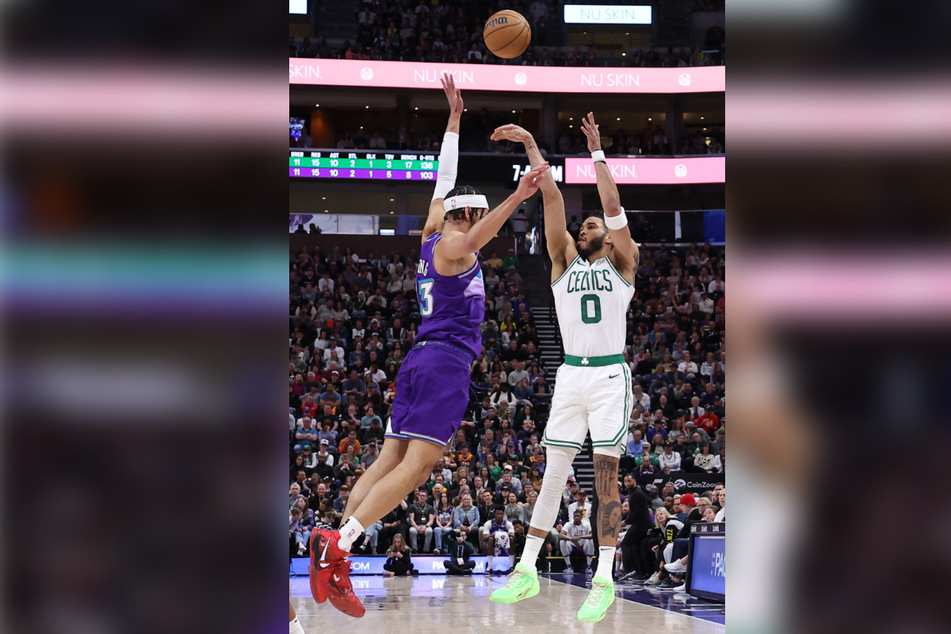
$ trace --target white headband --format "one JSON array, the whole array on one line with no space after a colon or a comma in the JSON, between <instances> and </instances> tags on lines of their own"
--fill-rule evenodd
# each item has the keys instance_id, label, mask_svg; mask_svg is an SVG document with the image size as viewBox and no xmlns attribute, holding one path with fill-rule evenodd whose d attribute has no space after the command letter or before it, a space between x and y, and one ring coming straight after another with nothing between
<instances>
[{"instance_id":1,"label":"white headband","mask_svg":"<svg viewBox=\"0 0 951 634\"><path fill-rule=\"evenodd\" d=\"M486 197L483 195L466 194L444 199L444 209L446 213L455 209L463 209L468 206L474 209L488 209L489 207Z\"/></svg>"}]
</instances>

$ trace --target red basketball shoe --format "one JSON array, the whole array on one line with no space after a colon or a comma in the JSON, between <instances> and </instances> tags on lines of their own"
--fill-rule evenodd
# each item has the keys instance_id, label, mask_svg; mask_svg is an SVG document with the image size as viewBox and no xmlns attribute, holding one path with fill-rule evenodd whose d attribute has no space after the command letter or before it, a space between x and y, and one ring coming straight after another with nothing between
<instances>
[{"instance_id":1,"label":"red basketball shoe","mask_svg":"<svg viewBox=\"0 0 951 634\"><path fill-rule=\"evenodd\" d=\"M334 567L333 565L320 569L311 564L308 569L312 596L317 603L322 603L327 600L330 589L330 576Z\"/></svg>"},{"instance_id":2,"label":"red basketball shoe","mask_svg":"<svg viewBox=\"0 0 951 634\"><path fill-rule=\"evenodd\" d=\"M343 561L350 553L337 547L340 536L339 531L326 528L319 528L312 531L310 541L310 560L309 573L312 596L316 602L321 603L326 602L330 586L333 563Z\"/></svg>"},{"instance_id":3,"label":"red basketball shoe","mask_svg":"<svg viewBox=\"0 0 951 634\"><path fill-rule=\"evenodd\" d=\"M338 547L340 531L327 529L316 529L312 532L310 545L311 557L309 573L312 596L316 602L321 603L329 599L335 607L349 616L362 617L365 613L365 608L353 592L349 578L350 564L345 558L351 554Z\"/></svg>"},{"instance_id":4,"label":"red basketball shoe","mask_svg":"<svg viewBox=\"0 0 951 634\"><path fill-rule=\"evenodd\" d=\"M348 616L359 618L365 615L366 609L354 593L349 579L350 565L349 561L339 561L328 567L331 571L329 583L330 587L328 597L332 605Z\"/></svg>"}]
</instances>

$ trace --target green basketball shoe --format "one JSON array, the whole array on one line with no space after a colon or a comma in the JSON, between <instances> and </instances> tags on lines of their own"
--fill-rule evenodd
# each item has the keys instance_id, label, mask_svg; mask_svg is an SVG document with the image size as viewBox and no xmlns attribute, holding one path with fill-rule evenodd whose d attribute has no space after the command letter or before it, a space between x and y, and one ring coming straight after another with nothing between
<instances>
[{"instance_id":1,"label":"green basketball shoe","mask_svg":"<svg viewBox=\"0 0 951 634\"><path fill-rule=\"evenodd\" d=\"M539 593L540 587L537 572L534 568L530 568L520 561L509 576L506 584L492 593L490 597L490 601L507 604L513 604L521 600L533 597Z\"/></svg>"},{"instance_id":2,"label":"green basketball shoe","mask_svg":"<svg viewBox=\"0 0 951 634\"><path fill-rule=\"evenodd\" d=\"M578 619L583 622L594 623L601 621L605 616L608 609L613 603L615 599L615 590L613 581L601 579L596 576L592 580L592 587L587 598L578 613Z\"/></svg>"}]
</instances>

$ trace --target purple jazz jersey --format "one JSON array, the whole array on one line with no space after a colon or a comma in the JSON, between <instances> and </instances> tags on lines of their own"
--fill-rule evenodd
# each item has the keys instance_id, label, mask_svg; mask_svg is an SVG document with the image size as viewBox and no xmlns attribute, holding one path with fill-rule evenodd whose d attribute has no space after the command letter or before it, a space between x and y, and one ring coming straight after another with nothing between
<instances>
[{"instance_id":1,"label":"purple jazz jersey","mask_svg":"<svg viewBox=\"0 0 951 634\"><path fill-rule=\"evenodd\" d=\"M423 440L441 445L446 444L458 428L469 401L470 365L481 352L480 328L485 313L485 295L482 273L478 262L469 270L459 275L443 276L435 272L434 249L443 234L436 232L423 243L417 271L416 284L422 322L415 340L417 344L407 355L399 371L392 412L390 437Z\"/></svg>"},{"instance_id":2,"label":"purple jazz jersey","mask_svg":"<svg viewBox=\"0 0 951 634\"><path fill-rule=\"evenodd\" d=\"M396 384L396 392L392 408L391 427L385 436L408 440L415 439L427 441L441 446L447 444L457 431L469 401L470 370L471 362L468 353L453 345L442 341L426 341L410 350L400 368Z\"/></svg>"},{"instance_id":3,"label":"purple jazz jersey","mask_svg":"<svg viewBox=\"0 0 951 634\"><path fill-rule=\"evenodd\" d=\"M480 329L485 313L485 295L483 279L478 260L468 271L456 276L442 276L436 272L434 260L434 247L443 236L438 232L433 234L423 243L416 276L417 293L422 321L415 342L434 340L446 341L469 351L475 360L481 353L481 340Z\"/></svg>"}]
</instances>

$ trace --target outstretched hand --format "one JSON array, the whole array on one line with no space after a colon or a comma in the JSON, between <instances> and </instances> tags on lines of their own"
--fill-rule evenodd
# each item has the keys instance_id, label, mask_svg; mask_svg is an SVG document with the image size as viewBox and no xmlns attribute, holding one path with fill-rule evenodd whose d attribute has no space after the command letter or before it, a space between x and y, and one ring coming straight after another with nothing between
<instances>
[{"instance_id":1,"label":"outstretched hand","mask_svg":"<svg viewBox=\"0 0 951 634\"><path fill-rule=\"evenodd\" d=\"M490 137L491 141L507 140L515 142L526 142L532 138L531 134L522 127L515 124L508 124L496 128Z\"/></svg>"},{"instance_id":2,"label":"outstretched hand","mask_svg":"<svg viewBox=\"0 0 951 634\"><path fill-rule=\"evenodd\" d=\"M523 201L534 195L538 188L541 180L548 177L549 164L545 162L525 174L520 180L517 188L515 194Z\"/></svg>"},{"instance_id":3,"label":"outstretched hand","mask_svg":"<svg viewBox=\"0 0 951 634\"><path fill-rule=\"evenodd\" d=\"M445 72L441 79L444 91L446 95L450 108L450 116L460 116L464 109L464 104L460 90L455 87L454 80L451 74Z\"/></svg>"},{"instance_id":4,"label":"outstretched hand","mask_svg":"<svg viewBox=\"0 0 951 634\"><path fill-rule=\"evenodd\" d=\"M582 120L582 130L587 139L587 144L589 152L593 152L601 149L601 139L599 130L599 126L595 122L593 112L589 112Z\"/></svg>"}]
</instances>

